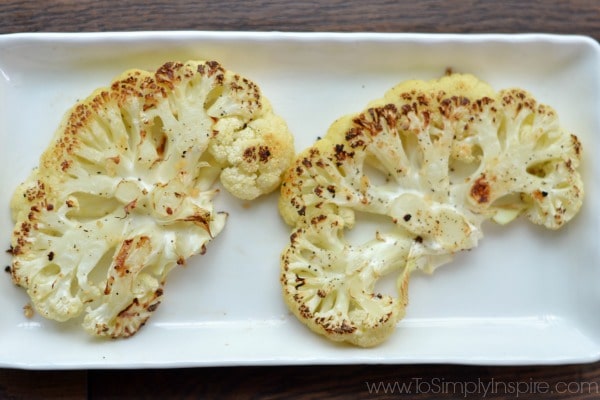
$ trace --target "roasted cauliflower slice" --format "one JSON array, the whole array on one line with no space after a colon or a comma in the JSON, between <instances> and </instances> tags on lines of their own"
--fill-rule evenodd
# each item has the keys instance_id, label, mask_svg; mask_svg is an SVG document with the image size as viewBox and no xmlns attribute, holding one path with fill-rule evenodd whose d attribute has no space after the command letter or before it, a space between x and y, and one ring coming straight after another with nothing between
<instances>
[{"instance_id":1,"label":"roasted cauliflower slice","mask_svg":"<svg viewBox=\"0 0 600 400\"><path fill-rule=\"evenodd\" d=\"M412 241L407 237L393 233L385 235L379 234L372 240L359 246L351 246L342 238L346 223L341 215L331 214L314 217L310 224L300 226L292 233L290 246L282 257L284 267L281 279L285 289L285 298L293 312L312 329L337 341L352 339L353 343L366 347L377 344L390 335L398 321L403 317L408 298L408 268L397 280L399 298L375 292L375 286L379 278L393 271L401 269L407 262Z\"/></svg>"},{"instance_id":2,"label":"roasted cauliflower slice","mask_svg":"<svg viewBox=\"0 0 600 400\"><path fill-rule=\"evenodd\" d=\"M126 337L135 334L161 302L167 274L174 266L184 264L191 256L205 253L207 243L220 233L228 214L214 210L213 201L218 191L213 185L218 178L233 195L243 199L252 199L275 189L294 155L293 139L284 121L276 115L256 84L214 62L167 62L154 73L131 69L115 79L109 87L98 89L91 96L75 105L66 115L51 144L42 155L39 165L15 192L10 205L15 223L11 249L13 257L11 272L13 281L26 289L36 310L43 316L58 321L65 321L83 314L83 328L92 335Z\"/></svg>"},{"instance_id":3,"label":"roasted cauliflower slice","mask_svg":"<svg viewBox=\"0 0 600 400\"><path fill-rule=\"evenodd\" d=\"M582 205L583 187L578 170L582 148L576 136L563 129L554 110L538 103L530 94L520 89L497 91L471 75L453 74L434 81L407 81L395 87L361 113L340 118L330 128L325 136L300 154L283 178L279 207L282 217L293 229L289 245L283 250L281 279L284 299L293 313L313 330L335 341L345 341L361 346L372 346L384 341L404 314L410 273L416 270L430 271L452 259L453 253L475 247L482 237L481 222L490 219L506 224L522 213L535 223L555 229L572 219ZM384 220L387 226L372 234L366 242L352 245L345 233L356 226L356 213ZM377 292L376 282L386 274L398 273L398 299Z\"/></svg>"}]
</instances>

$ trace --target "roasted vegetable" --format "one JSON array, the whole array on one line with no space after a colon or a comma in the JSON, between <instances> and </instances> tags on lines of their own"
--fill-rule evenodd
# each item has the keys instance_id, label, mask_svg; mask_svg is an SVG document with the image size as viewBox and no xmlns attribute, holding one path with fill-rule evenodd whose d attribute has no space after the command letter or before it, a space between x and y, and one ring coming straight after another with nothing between
<instances>
[{"instance_id":1,"label":"roasted vegetable","mask_svg":"<svg viewBox=\"0 0 600 400\"><path fill-rule=\"evenodd\" d=\"M221 67L217 62L167 62L154 73L138 70L127 71L112 82L110 87L98 89L88 98L78 103L67 113L52 142L41 157L39 166L15 192L11 204L15 227L12 240L12 279L26 289L38 314L62 322L84 313L83 326L90 334L124 338L136 333L160 303L167 274L174 266L184 264L192 255L205 253L207 243L223 230L227 213L214 211L213 200L219 190L213 186L219 175L224 186L237 197L251 199L275 189L293 156L293 139L283 120L275 114L255 83Z\"/></svg>"},{"instance_id":2,"label":"roasted vegetable","mask_svg":"<svg viewBox=\"0 0 600 400\"><path fill-rule=\"evenodd\" d=\"M470 75L453 74L434 81L408 81L395 87L361 113L341 118L334 123L324 137L299 155L284 177L279 206L282 217L293 229L290 242L283 252L281 279L285 301L296 316L313 330L337 341L345 341L362 346L372 346L384 341L404 314L410 273L417 269L431 272L438 266L451 260L454 253L475 247L482 236L481 223L489 218L504 224L523 214L535 223L554 229L559 228L576 214L582 204L583 186L578 170L582 147L576 136L561 128L555 110L539 103L525 90L513 89L496 92L487 84ZM387 224L363 243L351 244L346 238L346 232L355 227L356 212ZM378 293L375 286L381 276L398 273L398 298Z\"/></svg>"}]
</instances>

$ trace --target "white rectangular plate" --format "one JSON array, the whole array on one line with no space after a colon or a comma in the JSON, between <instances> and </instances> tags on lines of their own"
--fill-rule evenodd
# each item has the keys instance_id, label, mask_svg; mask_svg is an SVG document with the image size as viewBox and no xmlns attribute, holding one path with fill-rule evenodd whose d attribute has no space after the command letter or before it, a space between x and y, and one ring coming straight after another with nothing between
<instances>
[{"instance_id":1,"label":"white rectangular plate","mask_svg":"<svg viewBox=\"0 0 600 400\"><path fill-rule=\"evenodd\" d=\"M469 35L165 32L73 34L19 34L0 37L0 179L0 243L8 249L12 227L8 203L14 187L26 177L50 139L66 109L128 68L154 69L167 60L212 59L258 83L278 113L286 119L296 138L297 151L308 146L339 116L359 110L396 83L409 78L431 79L443 75L446 69L473 73L498 89L515 86L529 90L540 101L556 108L564 126L578 135L584 146L583 172L586 190L585 204L578 217L559 232L549 232L520 220L506 227L487 225L479 248L461 255L431 276L415 275L411 282L408 312L389 341L376 348L361 349L333 344L312 333L289 314L279 293L279 255L291 232L278 217L276 193L247 205L223 193L217 198L217 208L231 213L226 230L210 244L207 255L193 258L186 267L173 271L165 289L165 300L150 321L134 338L110 341L90 339L74 324L60 325L37 316L27 320L22 309L28 300L23 290L12 285L8 273L0 281L0 366L38 369L168 367L235 365L392 363L538 364L588 362L600 359L600 273L599 218L600 140L600 68L598 44L589 38L542 35ZM2 253L2 266L11 264L9 255Z\"/></svg>"}]
</instances>

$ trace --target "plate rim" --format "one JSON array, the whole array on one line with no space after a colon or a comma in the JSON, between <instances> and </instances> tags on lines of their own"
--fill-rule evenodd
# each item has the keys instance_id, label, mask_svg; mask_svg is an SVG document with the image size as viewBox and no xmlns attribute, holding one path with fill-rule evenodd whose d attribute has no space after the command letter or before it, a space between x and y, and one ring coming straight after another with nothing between
<instances>
[{"instance_id":1,"label":"plate rim","mask_svg":"<svg viewBox=\"0 0 600 400\"><path fill-rule=\"evenodd\" d=\"M0 48L7 43L31 40L44 42L79 43L83 42L128 41L149 41L158 39L181 40L219 39L234 40L286 40L313 41L326 40L343 42L357 40L390 41L394 42L399 41L435 42L456 41L467 43L478 43L492 41L497 41L509 43L550 42L562 44L581 43L589 46L598 58L600 45L596 40L588 36L582 35L543 33L471 33L467 34L457 33L393 33L371 32L308 32L262 31L251 32L247 31L115 31L111 32L32 32L12 33L0 35ZM160 363L140 364L108 364L89 362L78 365L67 365L6 364L0 359L1 366L30 369L114 368L148 368L163 367L168 368L186 366L209 366L201 363L190 365L181 365L176 362L164 364ZM461 360L426 359L409 361L412 363L435 363L458 362L462 364L489 365L520 365L519 359L509 363L499 360L492 362L481 362L477 360ZM600 348L596 354L590 354L588 358L545 360L541 364L561 364L573 362L592 362L600 360ZM298 363L290 361L282 363L278 360L255 362L250 361L237 363L236 365L306 365L302 362ZM313 364L332 365L341 363L335 360L316 360ZM399 363L392 360L385 360L377 359L376 363ZM356 361L361 363L368 362L363 359ZM531 364L526 359L522 364ZM226 361L224 365L234 365Z\"/></svg>"}]
</instances>

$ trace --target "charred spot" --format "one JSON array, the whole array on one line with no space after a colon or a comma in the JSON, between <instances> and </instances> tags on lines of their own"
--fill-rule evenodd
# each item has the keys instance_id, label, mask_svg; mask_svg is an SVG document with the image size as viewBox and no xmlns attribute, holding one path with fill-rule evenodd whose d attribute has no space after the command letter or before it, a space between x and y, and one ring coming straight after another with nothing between
<instances>
[{"instance_id":1,"label":"charred spot","mask_svg":"<svg viewBox=\"0 0 600 400\"><path fill-rule=\"evenodd\" d=\"M505 95L502 100L503 101L503 105L509 105L513 103L513 97L509 95Z\"/></svg>"},{"instance_id":2,"label":"charred spot","mask_svg":"<svg viewBox=\"0 0 600 400\"><path fill-rule=\"evenodd\" d=\"M266 163L269 159L271 157L271 153L269 148L266 146L260 146L259 149L259 160L264 163Z\"/></svg>"},{"instance_id":3,"label":"charred spot","mask_svg":"<svg viewBox=\"0 0 600 400\"><path fill-rule=\"evenodd\" d=\"M483 204L489 202L491 191L489 184L487 183L485 174L481 175L475 182L471 188L470 194L479 204Z\"/></svg>"},{"instance_id":4,"label":"charred spot","mask_svg":"<svg viewBox=\"0 0 600 400\"><path fill-rule=\"evenodd\" d=\"M184 265L185 263L185 258L181 257L179 257L176 262L178 266L179 265Z\"/></svg>"},{"instance_id":5,"label":"charred spot","mask_svg":"<svg viewBox=\"0 0 600 400\"><path fill-rule=\"evenodd\" d=\"M133 200L124 206L124 210L127 216L130 213L136 208L137 204L137 199L135 199Z\"/></svg>"},{"instance_id":6,"label":"charred spot","mask_svg":"<svg viewBox=\"0 0 600 400\"><path fill-rule=\"evenodd\" d=\"M357 129L353 128L347 132L345 136L345 140L350 142L351 141L357 137L361 136L360 132Z\"/></svg>"},{"instance_id":7,"label":"charred spot","mask_svg":"<svg viewBox=\"0 0 600 400\"><path fill-rule=\"evenodd\" d=\"M548 196L548 192L544 191L536 190L532 193L532 195L537 201L541 201L546 197Z\"/></svg>"},{"instance_id":8,"label":"charred spot","mask_svg":"<svg viewBox=\"0 0 600 400\"><path fill-rule=\"evenodd\" d=\"M448 107L452 104L452 98L445 98L445 99L440 102L440 103L442 106L447 108Z\"/></svg>"},{"instance_id":9,"label":"charred spot","mask_svg":"<svg viewBox=\"0 0 600 400\"><path fill-rule=\"evenodd\" d=\"M366 144L364 140L360 139L361 140L357 140L350 142L350 147L354 149L358 148L359 147L364 147Z\"/></svg>"},{"instance_id":10,"label":"charred spot","mask_svg":"<svg viewBox=\"0 0 600 400\"><path fill-rule=\"evenodd\" d=\"M384 119L389 127L395 125L397 109L393 104L389 104L383 107L373 108L368 109L357 117L352 120L354 124L366 130L371 136L375 136L381 132L383 128L382 123Z\"/></svg>"},{"instance_id":11,"label":"charred spot","mask_svg":"<svg viewBox=\"0 0 600 400\"><path fill-rule=\"evenodd\" d=\"M204 244L201 246L200 253L198 254L202 255L206 254L207 249L205 244Z\"/></svg>"},{"instance_id":12,"label":"charred spot","mask_svg":"<svg viewBox=\"0 0 600 400\"><path fill-rule=\"evenodd\" d=\"M423 94L421 94L417 96L417 101L420 106L428 106L429 104L429 99Z\"/></svg>"},{"instance_id":13,"label":"charred spot","mask_svg":"<svg viewBox=\"0 0 600 400\"><path fill-rule=\"evenodd\" d=\"M423 239L422 236L418 235L420 236L416 236L414 239L415 242L419 243L423 243Z\"/></svg>"},{"instance_id":14,"label":"charred spot","mask_svg":"<svg viewBox=\"0 0 600 400\"><path fill-rule=\"evenodd\" d=\"M230 88L235 92L236 92L243 89L243 86L242 86L235 82L231 82L230 84ZM234 78L237 81L239 81L239 75L235 75Z\"/></svg>"},{"instance_id":15,"label":"charred spot","mask_svg":"<svg viewBox=\"0 0 600 400\"><path fill-rule=\"evenodd\" d=\"M403 220L406 222L410 221L412 217L411 214L406 214L403 216Z\"/></svg>"},{"instance_id":16,"label":"charred spot","mask_svg":"<svg viewBox=\"0 0 600 400\"><path fill-rule=\"evenodd\" d=\"M38 180L37 183L36 187L30 188L27 189L24 195L25 199L26 197L29 202L31 202L37 199L42 199L44 198L46 194L45 189L45 184L42 182Z\"/></svg>"},{"instance_id":17,"label":"charred spot","mask_svg":"<svg viewBox=\"0 0 600 400\"><path fill-rule=\"evenodd\" d=\"M321 215L314 217L311 220L311 224L313 225L317 225L327 219L327 218L325 215L321 214Z\"/></svg>"},{"instance_id":18,"label":"charred spot","mask_svg":"<svg viewBox=\"0 0 600 400\"><path fill-rule=\"evenodd\" d=\"M409 113L413 110L413 108L412 106L408 104L404 104L401 108L401 111L403 115L407 115Z\"/></svg>"},{"instance_id":19,"label":"charred spot","mask_svg":"<svg viewBox=\"0 0 600 400\"><path fill-rule=\"evenodd\" d=\"M153 312L157 309L160 304L160 302L155 302L157 303L152 304L147 307L147 309L149 312Z\"/></svg>"},{"instance_id":20,"label":"charred spot","mask_svg":"<svg viewBox=\"0 0 600 400\"><path fill-rule=\"evenodd\" d=\"M573 146L575 152L578 157L581 155L581 144L577 136L572 134L571 135L571 139Z\"/></svg>"},{"instance_id":21,"label":"charred spot","mask_svg":"<svg viewBox=\"0 0 600 400\"><path fill-rule=\"evenodd\" d=\"M163 135L160 142L156 148L157 154L161 159L164 154L167 142L167 137Z\"/></svg>"},{"instance_id":22,"label":"charred spot","mask_svg":"<svg viewBox=\"0 0 600 400\"><path fill-rule=\"evenodd\" d=\"M298 304L299 302L298 310L301 317L305 319L311 319L313 315L310 309L305 305L301 303L303 299L302 298L301 296L294 295L294 299Z\"/></svg>"},{"instance_id":23,"label":"charred spot","mask_svg":"<svg viewBox=\"0 0 600 400\"><path fill-rule=\"evenodd\" d=\"M173 211L171 207L166 207L166 212L168 215L172 215L173 213Z\"/></svg>"},{"instance_id":24,"label":"charred spot","mask_svg":"<svg viewBox=\"0 0 600 400\"><path fill-rule=\"evenodd\" d=\"M301 216L305 216L306 208L306 206L302 206L298 211L298 214Z\"/></svg>"},{"instance_id":25,"label":"charred spot","mask_svg":"<svg viewBox=\"0 0 600 400\"><path fill-rule=\"evenodd\" d=\"M157 97L152 94L148 94L144 96L144 100L145 100L143 107L143 111L146 111L156 106L158 102Z\"/></svg>"},{"instance_id":26,"label":"charred spot","mask_svg":"<svg viewBox=\"0 0 600 400\"><path fill-rule=\"evenodd\" d=\"M126 239L123 243L116 256L114 262L114 268L119 276L124 276L125 272L127 269L125 262L132 248L133 244L133 239ZM107 283L107 289L108 287L108 281Z\"/></svg>"},{"instance_id":27,"label":"charred spot","mask_svg":"<svg viewBox=\"0 0 600 400\"><path fill-rule=\"evenodd\" d=\"M337 161L337 165L340 166L344 161L353 157L355 153L353 152L348 152L344 150L344 144L336 144L334 149L335 155L335 157Z\"/></svg>"},{"instance_id":28,"label":"charred spot","mask_svg":"<svg viewBox=\"0 0 600 400\"><path fill-rule=\"evenodd\" d=\"M325 329L330 332L337 334L351 334L356 331L357 328L348 323L345 319L341 324L341 325L333 327L328 329L327 326Z\"/></svg>"},{"instance_id":29,"label":"charred spot","mask_svg":"<svg viewBox=\"0 0 600 400\"><path fill-rule=\"evenodd\" d=\"M139 300L136 296L136 299L135 297L130 305L121 311L119 312L118 317L126 317L131 316L136 314L131 314L131 310L140 305Z\"/></svg>"},{"instance_id":30,"label":"charred spot","mask_svg":"<svg viewBox=\"0 0 600 400\"><path fill-rule=\"evenodd\" d=\"M167 84L170 88L174 87L172 82L175 80L175 70L180 68L182 65L181 63L171 62L167 62L158 69L156 73L156 78L159 83Z\"/></svg>"},{"instance_id":31,"label":"charred spot","mask_svg":"<svg viewBox=\"0 0 600 400\"><path fill-rule=\"evenodd\" d=\"M331 185L328 185L327 187L327 191L335 197L336 191L336 190L335 186Z\"/></svg>"},{"instance_id":32,"label":"charred spot","mask_svg":"<svg viewBox=\"0 0 600 400\"><path fill-rule=\"evenodd\" d=\"M246 148L243 154L243 157L246 162L251 162L256 160L256 148L254 146Z\"/></svg>"},{"instance_id":33,"label":"charred spot","mask_svg":"<svg viewBox=\"0 0 600 400\"><path fill-rule=\"evenodd\" d=\"M574 168L572 166L572 161L573 160L569 159L565 162L565 165L568 171L573 172Z\"/></svg>"},{"instance_id":34,"label":"charred spot","mask_svg":"<svg viewBox=\"0 0 600 400\"><path fill-rule=\"evenodd\" d=\"M305 157L305 158L302 159L302 166L303 164L306 168L310 168L312 167L312 163L310 159Z\"/></svg>"},{"instance_id":35,"label":"charred spot","mask_svg":"<svg viewBox=\"0 0 600 400\"><path fill-rule=\"evenodd\" d=\"M430 123L430 115L429 111L424 110L421 114L423 118L423 121L425 125L429 125Z\"/></svg>"},{"instance_id":36,"label":"charred spot","mask_svg":"<svg viewBox=\"0 0 600 400\"><path fill-rule=\"evenodd\" d=\"M10 245L6 252L7 253L11 255L17 255L19 249Z\"/></svg>"},{"instance_id":37,"label":"charred spot","mask_svg":"<svg viewBox=\"0 0 600 400\"><path fill-rule=\"evenodd\" d=\"M296 276L294 288L297 290L304 285L305 285L305 279L301 277L296 274L295 276Z\"/></svg>"},{"instance_id":38,"label":"charred spot","mask_svg":"<svg viewBox=\"0 0 600 400\"><path fill-rule=\"evenodd\" d=\"M63 172L67 170L71 165L71 161L67 160L65 160L61 162L61 169Z\"/></svg>"},{"instance_id":39,"label":"charred spot","mask_svg":"<svg viewBox=\"0 0 600 400\"><path fill-rule=\"evenodd\" d=\"M209 222L210 224L211 214L207 210L202 210L194 214L178 220L178 221L191 222L200 227L204 229L212 238L212 235L210 231L210 227Z\"/></svg>"},{"instance_id":40,"label":"charred spot","mask_svg":"<svg viewBox=\"0 0 600 400\"><path fill-rule=\"evenodd\" d=\"M53 204L47 204L46 207L47 211L52 211L54 208Z\"/></svg>"},{"instance_id":41,"label":"charred spot","mask_svg":"<svg viewBox=\"0 0 600 400\"><path fill-rule=\"evenodd\" d=\"M323 289L319 289L317 292L317 295L321 298L325 298L327 294Z\"/></svg>"},{"instance_id":42,"label":"charred spot","mask_svg":"<svg viewBox=\"0 0 600 400\"><path fill-rule=\"evenodd\" d=\"M4 271L7 273L11 273L11 266L7 265L6 267L5 265Z\"/></svg>"},{"instance_id":43,"label":"charred spot","mask_svg":"<svg viewBox=\"0 0 600 400\"><path fill-rule=\"evenodd\" d=\"M397 121L397 114L398 110L394 104L386 104L384 107L376 109L379 116L383 117L388 127L392 127L396 125ZM413 103L413 108L416 109L416 103Z\"/></svg>"},{"instance_id":44,"label":"charred spot","mask_svg":"<svg viewBox=\"0 0 600 400\"><path fill-rule=\"evenodd\" d=\"M55 255L53 251L50 251L47 255L49 261L53 261Z\"/></svg>"},{"instance_id":45,"label":"charred spot","mask_svg":"<svg viewBox=\"0 0 600 400\"><path fill-rule=\"evenodd\" d=\"M212 61L205 62L208 67L207 76L211 77L211 76L220 71L223 72L223 70L220 64L216 61L212 60Z\"/></svg>"},{"instance_id":46,"label":"charred spot","mask_svg":"<svg viewBox=\"0 0 600 400\"><path fill-rule=\"evenodd\" d=\"M479 99L478 99L471 104L471 108L475 111L482 111L484 107L493 102L492 98L487 97L483 97ZM510 104L512 101L512 97L509 97L510 100L507 104L506 100L506 96L504 100L504 105Z\"/></svg>"},{"instance_id":47,"label":"charred spot","mask_svg":"<svg viewBox=\"0 0 600 400\"><path fill-rule=\"evenodd\" d=\"M27 222L23 222L21 225L20 232L26 235L27 235L30 233L31 229L31 224Z\"/></svg>"},{"instance_id":48,"label":"charred spot","mask_svg":"<svg viewBox=\"0 0 600 400\"><path fill-rule=\"evenodd\" d=\"M68 208L70 208L74 207L75 204L73 200L69 199L65 202Z\"/></svg>"},{"instance_id":49,"label":"charred spot","mask_svg":"<svg viewBox=\"0 0 600 400\"><path fill-rule=\"evenodd\" d=\"M114 276L109 276L105 287L104 292L105 295L109 295L112 289L112 286L114 282Z\"/></svg>"},{"instance_id":50,"label":"charred spot","mask_svg":"<svg viewBox=\"0 0 600 400\"><path fill-rule=\"evenodd\" d=\"M290 241L293 245L293 243L297 241L296 240L298 237L298 232L296 231L297 232L293 232L290 236Z\"/></svg>"},{"instance_id":51,"label":"charred spot","mask_svg":"<svg viewBox=\"0 0 600 400\"><path fill-rule=\"evenodd\" d=\"M523 108L524 104L522 103L518 103L517 106L516 110L518 114Z\"/></svg>"}]
</instances>

